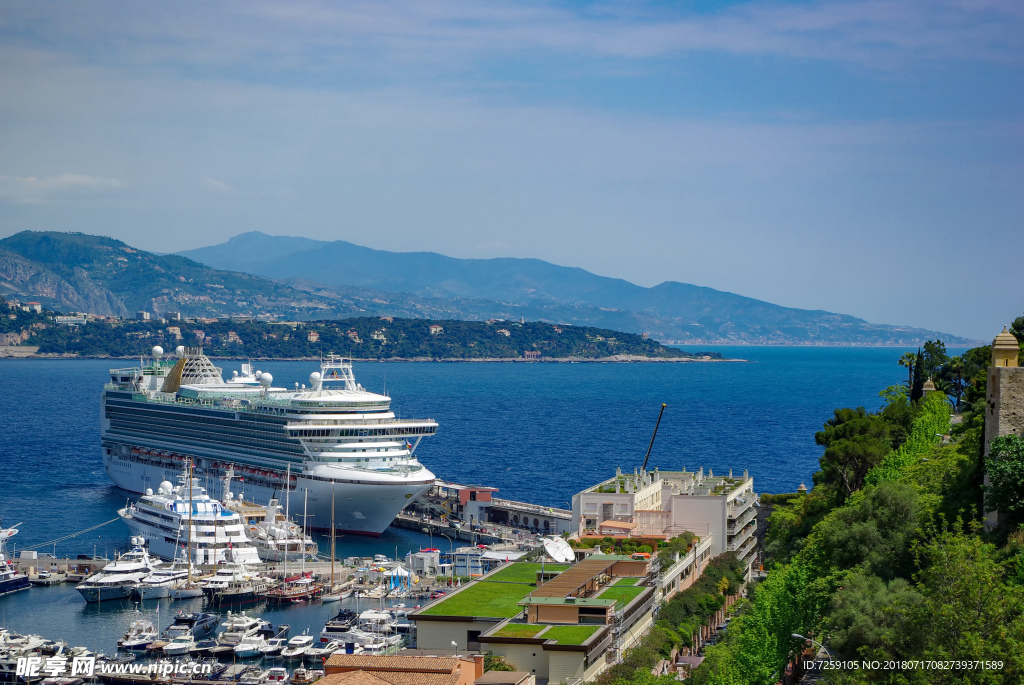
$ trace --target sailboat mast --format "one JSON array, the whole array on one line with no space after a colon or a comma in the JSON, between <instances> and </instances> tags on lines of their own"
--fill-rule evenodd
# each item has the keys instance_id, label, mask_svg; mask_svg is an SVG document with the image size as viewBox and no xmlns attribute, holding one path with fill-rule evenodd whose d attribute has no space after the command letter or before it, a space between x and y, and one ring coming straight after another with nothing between
<instances>
[{"instance_id":1,"label":"sailboat mast","mask_svg":"<svg viewBox=\"0 0 1024 685\"><path fill-rule=\"evenodd\" d=\"M304 509L303 518L302 539L303 543L301 568L303 576L305 572L305 555L304 542L306 535L307 514L308 504L308 488L305 488L304 493Z\"/></svg>"},{"instance_id":2,"label":"sailboat mast","mask_svg":"<svg viewBox=\"0 0 1024 685\"><path fill-rule=\"evenodd\" d=\"M332 486L331 526L331 592L334 592L335 580L334 570L335 558L335 491L333 485Z\"/></svg>"},{"instance_id":3,"label":"sailboat mast","mask_svg":"<svg viewBox=\"0 0 1024 685\"><path fill-rule=\"evenodd\" d=\"M191 589L192 577L192 550L191 545L192 513L193 506L192 497L192 463L190 459L187 464L187 468L189 493L189 514L188 523L187 546L187 560L188 572L187 579L188 585Z\"/></svg>"},{"instance_id":4,"label":"sailboat mast","mask_svg":"<svg viewBox=\"0 0 1024 685\"><path fill-rule=\"evenodd\" d=\"M286 471L285 487L286 497L286 515L285 528L288 529L290 525L290 464L286 464ZM290 550L290 544L287 535L285 541L284 566L284 578L287 579L288 575L288 567L287 563Z\"/></svg>"}]
</instances>

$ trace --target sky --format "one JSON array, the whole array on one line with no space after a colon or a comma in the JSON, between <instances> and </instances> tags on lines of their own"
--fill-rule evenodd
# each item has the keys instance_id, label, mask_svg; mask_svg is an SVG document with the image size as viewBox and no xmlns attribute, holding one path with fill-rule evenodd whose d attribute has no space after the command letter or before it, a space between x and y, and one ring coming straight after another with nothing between
<instances>
[{"instance_id":1,"label":"sky","mask_svg":"<svg viewBox=\"0 0 1024 685\"><path fill-rule=\"evenodd\" d=\"M24 230L78 231L116 237L142 249L169 252L216 244L244 231L334 239L395 251L433 251L457 257L533 257L651 286L670 279L725 290L788 306L842 312L874 322L917 326L987 340L1024 310L1019 264L1024 226L1024 4L1016 0L883 0L820 2L500 2L444 1L151 3L7 1L0 6L0 237Z\"/></svg>"}]
</instances>

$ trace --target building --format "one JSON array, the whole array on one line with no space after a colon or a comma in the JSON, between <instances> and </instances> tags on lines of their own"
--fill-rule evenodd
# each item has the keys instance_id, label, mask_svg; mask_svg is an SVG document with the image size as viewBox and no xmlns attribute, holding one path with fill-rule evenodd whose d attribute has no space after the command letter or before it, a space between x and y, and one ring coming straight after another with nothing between
<instances>
[{"instance_id":1,"label":"building","mask_svg":"<svg viewBox=\"0 0 1024 685\"><path fill-rule=\"evenodd\" d=\"M496 334L506 336L504 337L509 337L511 334L509 330L507 329L501 328L503 329L497 329Z\"/></svg>"},{"instance_id":2,"label":"building","mask_svg":"<svg viewBox=\"0 0 1024 685\"><path fill-rule=\"evenodd\" d=\"M998 437L1013 434L1021 435L1024 431L1024 368L1018 366L1018 358L1020 347L1015 336L1005 328L992 342L992 364L987 371L985 432L984 439L984 454L987 458L991 451L991 443ZM998 526L1002 520L999 511L987 511L985 524L991 527ZM990 483L987 472L984 478L984 483L987 487Z\"/></svg>"},{"instance_id":3,"label":"building","mask_svg":"<svg viewBox=\"0 0 1024 685\"><path fill-rule=\"evenodd\" d=\"M143 321L149 321L151 318L151 314L146 311L138 311L136 314L136 320Z\"/></svg>"},{"instance_id":4,"label":"building","mask_svg":"<svg viewBox=\"0 0 1024 685\"><path fill-rule=\"evenodd\" d=\"M37 302L28 302L26 305L28 311L32 311L38 313L42 313L42 305Z\"/></svg>"},{"instance_id":5,"label":"building","mask_svg":"<svg viewBox=\"0 0 1024 685\"><path fill-rule=\"evenodd\" d=\"M308 342L318 342L320 338L318 331L309 331L306 336Z\"/></svg>"},{"instance_id":6,"label":"building","mask_svg":"<svg viewBox=\"0 0 1024 685\"><path fill-rule=\"evenodd\" d=\"M524 351L523 355L526 360L536 360L540 358L541 352L537 350L528 350Z\"/></svg>"},{"instance_id":7,"label":"building","mask_svg":"<svg viewBox=\"0 0 1024 685\"><path fill-rule=\"evenodd\" d=\"M653 609L660 595L650 561L625 556L596 554L570 567L564 564L520 562L505 565L410 615L417 625L418 646L422 649L447 648L454 642L459 649L492 653L502 657L519 671L533 675L537 680L555 683L592 680L644 634L654 622Z\"/></svg>"},{"instance_id":8,"label":"building","mask_svg":"<svg viewBox=\"0 0 1024 685\"><path fill-rule=\"evenodd\" d=\"M747 563L748 575L756 557L757 496L753 488L753 480L745 470L742 477L716 476L710 471L705 475L702 467L699 471L641 471L625 475L618 468L615 476L573 496L571 522L573 534L581 536L606 536L672 538L684 532L694 533L700 538L711 537L713 556L729 551Z\"/></svg>"},{"instance_id":9,"label":"building","mask_svg":"<svg viewBox=\"0 0 1024 685\"><path fill-rule=\"evenodd\" d=\"M167 334L174 337L177 340L181 340L182 336L181 331L179 326L168 326L166 329Z\"/></svg>"},{"instance_id":10,"label":"building","mask_svg":"<svg viewBox=\"0 0 1024 685\"><path fill-rule=\"evenodd\" d=\"M55 316L54 319L55 323L59 325L67 325L72 326L83 325L87 323L87 317L84 315L69 315L67 316Z\"/></svg>"},{"instance_id":11,"label":"building","mask_svg":"<svg viewBox=\"0 0 1024 685\"><path fill-rule=\"evenodd\" d=\"M463 485L439 480L423 498L434 512L441 508L454 519L476 527L485 526L489 523L547 534L562 534L570 531L570 514L568 510L509 500L495 497L499 489L491 487ZM426 510L414 503L409 510L425 514Z\"/></svg>"},{"instance_id":12,"label":"building","mask_svg":"<svg viewBox=\"0 0 1024 685\"><path fill-rule=\"evenodd\" d=\"M441 335L444 331L443 327L437 324L429 326L429 331L431 335Z\"/></svg>"},{"instance_id":13,"label":"building","mask_svg":"<svg viewBox=\"0 0 1024 685\"><path fill-rule=\"evenodd\" d=\"M324 685L471 685L484 674L484 655L442 657L420 656L333 654L324 663L325 677L319 681Z\"/></svg>"}]
</instances>

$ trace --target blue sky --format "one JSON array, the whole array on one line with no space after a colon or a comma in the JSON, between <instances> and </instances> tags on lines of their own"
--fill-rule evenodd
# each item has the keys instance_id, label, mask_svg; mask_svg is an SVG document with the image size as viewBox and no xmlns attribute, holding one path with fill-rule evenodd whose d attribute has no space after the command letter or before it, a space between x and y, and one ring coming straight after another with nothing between
<instances>
[{"instance_id":1,"label":"blue sky","mask_svg":"<svg viewBox=\"0 0 1024 685\"><path fill-rule=\"evenodd\" d=\"M1024 310L1019 271L1024 213L1024 3L1006 0L869 2L656 3L434 2L143 3L5 2L0 20L0 236L23 230L72 230L111 235L148 250L172 251L216 243L245 230L338 239L392 251L431 250L459 257L531 256L649 285L670 279L727 290L789 306L839 311L882 323L908 324L986 339Z\"/></svg>"}]
</instances>

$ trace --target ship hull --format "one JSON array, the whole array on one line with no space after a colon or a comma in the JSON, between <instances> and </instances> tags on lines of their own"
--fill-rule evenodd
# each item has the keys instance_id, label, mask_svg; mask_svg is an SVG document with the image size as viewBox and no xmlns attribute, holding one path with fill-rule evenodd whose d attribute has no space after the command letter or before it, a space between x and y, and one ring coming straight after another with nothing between
<instances>
[{"instance_id":1,"label":"ship hull","mask_svg":"<svg viewBox=\"0 0 1024 685\"><path fill-rule=\"evenodd\" d=\"M292 473L292 488L288 495L291 517L300 520L306 507L307 529L329 531L332 518L332 496L334 501L335 532L378 536L391 524L397 514L416 497L426 492L433 485L434 475L423 468L415 479L399 476L384 476L350 471L351 478L327 476L333 471L341 472L347 470L319 467L315 474ZM181 472L180 462L169 461L166 465L136 461L118 456L111 451L103 456L108 475L117 486L130 492L142 494L148 489L156 489L162 481L173 481ZM276 487L266 484L267 480L247 482L239 477L231 486L235 496L260 505L267 505L271 499L286 500L283 486L285 471L279 474L282 485ZM197 466L195 473L213 499L224 499L220 477L205 474L202 466ZM196 464L203 464L202 459L193 456Z\"/></svg>"},{"instance_id":2,"label":"ship hull","mask_svg":"<svg viewBox=\"0 0 1024 685\"><path fill-rule=\"evenodd\" d=\"M0 596L27 589L31 587L30 581L27 575L22 574L18 574L11 578L0 580Z\"/></svg>"}]
</instances>

